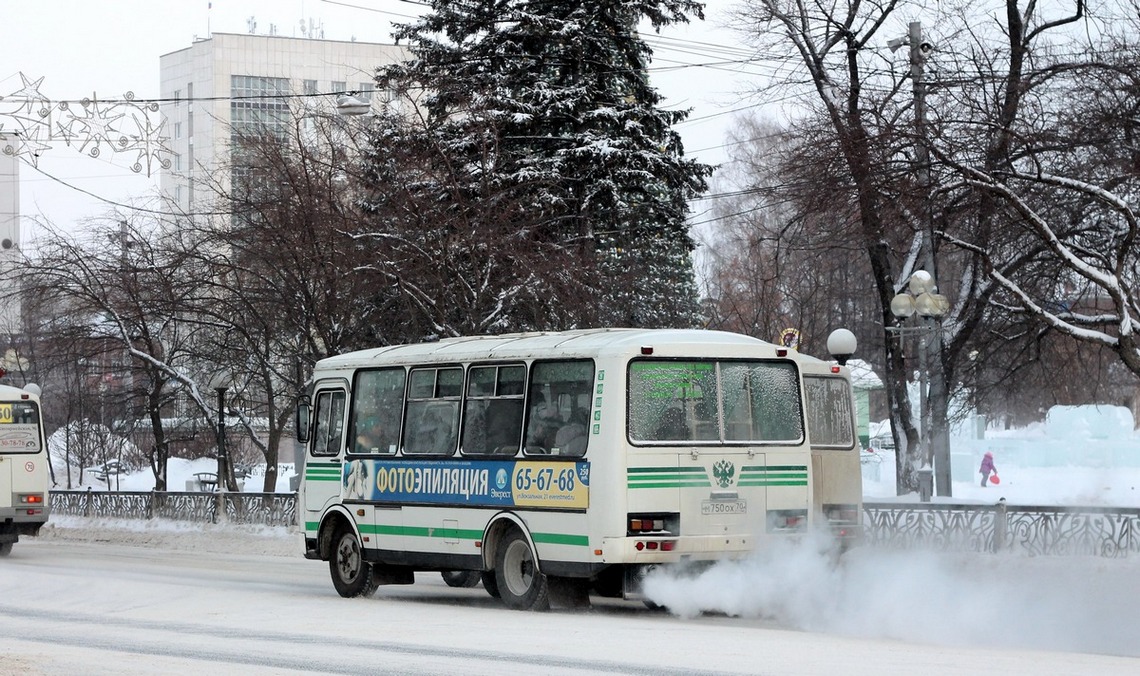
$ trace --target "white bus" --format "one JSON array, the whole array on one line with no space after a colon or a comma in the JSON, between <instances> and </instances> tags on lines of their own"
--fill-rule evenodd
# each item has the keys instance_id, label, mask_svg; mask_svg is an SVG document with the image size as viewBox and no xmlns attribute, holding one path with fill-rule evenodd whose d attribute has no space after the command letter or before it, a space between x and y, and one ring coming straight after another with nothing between
<instances>
[{"instance_id":1,"label":"white bus","mask_svg":"<svg viewBox=\"0 0 1140 676\"><path fill-rule=\"evenodd\" d=\"M38 535L41 526L47 522L49 513L49 456L44 438L38 385L30 384L23 389L0 384L0 556L7 556L21 535Z\"/></svg>"},{"instance_id":2,"label":"white bus","mask_svg":"<svg viewBox=\"0 0 1140 676\"><path fill-rule=\"evenodd\" d=\"M380 584L413 583L415 571L442 571L451 585L481 579L486 590L513 608L536 609L548 606L550 593L583 604L591 590L601 595L636 597L641 577L654 566L742 557L774 538L795 537L818 524L849 540L859 537L861 486L848 370L757 339L731 333L697 330L600 329L451 339L360 351L320 360L297 415L298 437L306 446L298 513L305 534L306 558L328 560L335 589L345 597L370 594ZM816 426L825 437L817 447L808 438ZM826 413L805 412L805 404L826 407Z\"/></svg>"}]
</instances>

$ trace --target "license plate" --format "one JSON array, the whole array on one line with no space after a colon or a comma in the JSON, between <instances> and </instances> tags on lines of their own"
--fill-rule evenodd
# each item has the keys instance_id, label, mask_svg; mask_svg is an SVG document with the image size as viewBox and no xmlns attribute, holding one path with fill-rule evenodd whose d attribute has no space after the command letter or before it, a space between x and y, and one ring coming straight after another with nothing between
<instances>
[{"instance_id":1,"label":"license plate","mask_svg":"<svg viewBox=\"0 0 1140 676\"><path fill-rule=\"evenodd\" d=\"M747 509L747 500L722 501L704 500L701 506L702 515L733 514L745 514Z\"/></svg>"}]
</instances>

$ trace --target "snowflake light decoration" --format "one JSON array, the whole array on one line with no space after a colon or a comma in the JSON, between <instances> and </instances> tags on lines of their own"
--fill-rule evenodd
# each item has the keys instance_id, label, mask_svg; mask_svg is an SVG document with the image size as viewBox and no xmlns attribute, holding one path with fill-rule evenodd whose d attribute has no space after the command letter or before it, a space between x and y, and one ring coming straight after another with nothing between
<instances>
[{"instance_id":1,"label":"snowflake light decoration","mask_svg":"<svg viewBox=\"0 0 1140 676\"><path fill-rule=\"evenodd\" d=\"M161 116L157 102L136 101L133 92L126 92L121 99L101 100L93 94L79 102L78 108L68 101L53 102L40 92L44 77L32 80L20 73L22 88L0 98L0 135L4 138L0 151L7 155L20 157L36 167L41 154L52 148L50 141L63 141L65 145L95 158L104 153L135 155L130 170L150 176L157 167L169 169L171 150L166 144L170 137L164 135L166 120Z\"/></svg>"}]
</instances>

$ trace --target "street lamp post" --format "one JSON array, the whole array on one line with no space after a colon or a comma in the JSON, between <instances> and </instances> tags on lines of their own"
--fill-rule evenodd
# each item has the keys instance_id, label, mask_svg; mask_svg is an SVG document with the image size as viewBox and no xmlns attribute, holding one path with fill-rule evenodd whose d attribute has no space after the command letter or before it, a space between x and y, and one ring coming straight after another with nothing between
<instances>
[{"instance_id":1,"label":"street lamp post","mask_svg":"<svg viewBox=\"0 0 1140 676\"><path fill-rule=\"evenodd\" d=\"M211 379L210 386L215 390L217 398L217 443L218 447L217 462L217 484L219 491L224 491L228 486L228 466L226 454L225 429L225 395L230 383L230 376L222 371Z\"/></svg>"},{"instance_id":2,"label":"street lamp post","mask_svg":"<svg viewBox=\"0 0 1140 676\"><path fill-rule=\"evenodd\" d=\"M896 295L890 303L891 312L900 321L899 325L887 329L902 336L909 332L918 336L920 419L921 436L920 449L923 464L918 471L920 501L929 502L933 493L934 452L932 440L932 413L928 395L929 382L931 369L928 363L928 340L940 338L938 323L949 307L947 299L937 292L936 282L932 274L924 270L917 270L910 276L907 290ZM940 478L943 473L949 476L949 458L938 457ZM917 326L907 327L900 324L916 314L924 320Z\"/></svg>"}]
</instances>

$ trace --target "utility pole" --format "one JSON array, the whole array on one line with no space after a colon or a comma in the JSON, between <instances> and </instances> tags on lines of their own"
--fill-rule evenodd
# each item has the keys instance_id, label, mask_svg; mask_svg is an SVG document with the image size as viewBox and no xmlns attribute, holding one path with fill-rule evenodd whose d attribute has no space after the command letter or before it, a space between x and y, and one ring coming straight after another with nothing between
<instances>
[{"instance_id":1,"label":"utility pole","mask_svg":"<svg viewBox=\"0 0 1140 676\"><path fill-rule=\"evenodd\" d=\"M927 336L921 336L925 349L921 351L927 358L925 367L929 374L929 392L920 391L920 423L925 466L934 468L936 495L950 497L952 492L948 421L945 416L948 400L942 361L943 350L941 318L925 320L933 323ZM924 66L927 55L933 50L933 44L923 39L921 22L910 22L908 37L914 105L914 122L917 141L916 147L917 173L924 203L925 226L924 267L935 279L939 279L936 264L936 245L933 208L931 167L926 120L926 86L924 78ZM931 414L938 410L942 415L937 419Z\"/></svg>"}]
</instances>

